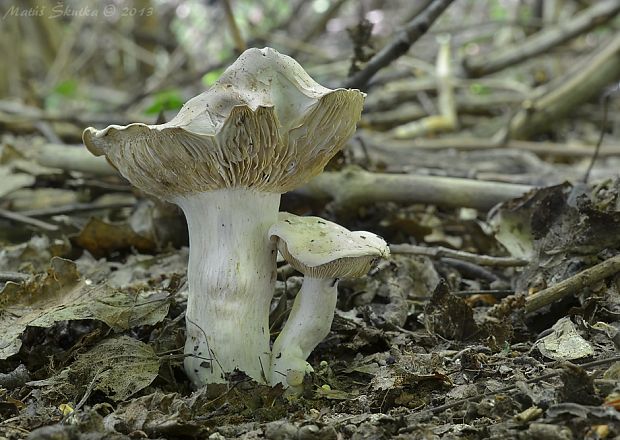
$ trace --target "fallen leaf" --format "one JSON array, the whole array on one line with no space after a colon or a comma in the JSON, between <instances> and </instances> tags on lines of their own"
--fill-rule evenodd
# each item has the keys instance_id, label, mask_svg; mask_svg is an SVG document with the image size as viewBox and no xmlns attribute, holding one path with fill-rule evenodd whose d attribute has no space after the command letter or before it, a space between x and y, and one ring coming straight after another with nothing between
<instances>
[{"instance_id":1,"label":"fallen leaf","mask_svg":"<svg viewBox=\"0 0 620 440\"><path fill-rule=\"evenodd\" d=\"M77 245L89 251L97 258L109 255L112 251L123 250L133 248L144 253L152 252L156 250L156 245L153 241L138 234L126 224L116 224L108 223L96 218L91 218L87 224L73 240Z\"/></svg>"},{"instance_id":2,"label":"fallen leaf","mask_svg":"<svg viewBox=\"0 0 620 440\"><path fill-rule=\"evenodd\" d=\"M473 309L461 298L451 294L446 284L443 280L437 286L424 310L424 323L425 327L430 334L437 334L447 339L463 341L471 337L478 331L478 327L473 317Z\"/></svg>"},{"instance_id":3,"label":"fallen leaf","mask_svg":"<svg viewBox=\"0 0 620 440\"><path fill-rule=\"evenodd\" d=\"M98 390L114 401L122 401L151 384L157 376L159 369L159 360L152 347L142 342L127 336L121 336L104 340L89 351L78 356L76 361L56 375L46 380L32 382L28 385L48 387L43 392L49 396L54 395L68 396L75 400L79 399L89 390Z\"/></svg>"},{"instance_id":4,"label":"fallen leaf","mask_svg":"<svg viewBox=\"0 0 620 440\"><path fill-rule=\"evenodd\" d=\"M594 355L594 350L589 342L584 339L578 332L574 324L569 317L564 317L559 320L553 325L551 333L537 341L536 345L540 352L546 357L556 360L572 360Z\"/></svg>"},{"instance_id":5,"label":"fallen leaf","mask_svg":"<svg viewBox=\"0 0 620 440\"><path fill-rule=\"evenodd\" d=\"M139 325L152 325L162 320L167 314L169 305L167 292L147 291L136 293L115 290L105 284L90 286L87 280L81 280L74 262L54 256L46 274L40 274L22 283L8 282L0 293L0 359L4 359L18 352L21 346L20 336L27 326L50 327L58 321L83 319L99 319L116 331L122 331Z\"/></svg>"}]
</instances>

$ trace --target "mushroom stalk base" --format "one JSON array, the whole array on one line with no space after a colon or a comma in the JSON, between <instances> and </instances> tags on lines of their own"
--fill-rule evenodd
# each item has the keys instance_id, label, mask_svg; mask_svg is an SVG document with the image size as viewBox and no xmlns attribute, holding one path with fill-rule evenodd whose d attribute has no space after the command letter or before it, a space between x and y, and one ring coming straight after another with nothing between
<instances>
[{"instance_id":1,"label":"mushroom stalk base","mask_svg":"<svg viewBox=\"0 0 620 440\"><path fill-rule=\"evenodd\" d=\"M190 246L188 273L189 294L186 314L187 330L185 367L186 373L196 387L216 383L225 383L231 380L230 373L241 371L260 383L268 382L270 375L269 320L269 309L275 286L276 270L276 247L268 238L269 227L277 221L280 194L255 192L251 190L232 189L206 192L178 198L174 201L184 210L188 225Z\"/></svg>"},{"instance_id":2,"label":"mushroom stalk base","mask_svg":"<svg viewBox=\"0 0 620 440\"><path fill-rule=\"evenodd\" d=\"M276 339L272 350L271 375L271 385L282 383L286 386L296 387L301 385L302 374L295 374L310 372L313 368L305 361L312 351L329 333L333 319L337 298L337 279L322 279L305 276L302 286L296 297L288 319L280 334Z\"/></svg>"}]
</instances>

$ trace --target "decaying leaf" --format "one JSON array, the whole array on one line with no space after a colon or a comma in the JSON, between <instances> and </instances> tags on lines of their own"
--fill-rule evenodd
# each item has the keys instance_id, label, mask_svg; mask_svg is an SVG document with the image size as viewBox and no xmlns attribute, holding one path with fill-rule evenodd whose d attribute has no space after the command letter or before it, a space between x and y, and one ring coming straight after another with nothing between
<instances>
[{"instance_id":1,"label":"decaying leaf","mask_svg":"<svg viewBox=\"0 0 620 440\"><path fill-rule=\"evenodd\" d=\"M104 284L90 286L86 280L81 280L74 262L60 258L54 257L46 274L40 274L25 282L19 284L8 282L0 293L0 360L19 352L21 345L20 336L27 326L50 327L57 321L83 319L99 319L117 331L122 331L135 326L155 324L163 319L168 311L167 293L149 291L137 293L117 291Z\"/></svg>"},{"instance_id":2,"label":"decaying leaf","mask_svg":"<svg viewBox=\"0 0 620 440\"><path fill-rule=\"evenodd\" d=\"M531 210L530 206L532 195L529 193L520 198L508 201L497 206L489 212L488 221L493 229L495 237L506 249L513 257L528 259L532 257L534 253L534 245L530 222Z\"/></svg>"},{"instance_id":3,"label":"decaying leaf","mask_svg":"<svg viewBox=\"0 0 620 440\"><path fill-rule=\"evenodd\" d=\"M386 390L400 387L413 386L419 382L431 380L450 384L450 379L444 374L437 372L430 374L416 374L398 366L381 366L373 378L370 383L371 388L375 390Z\"/></svg>"},{"instance_id":4,"label":"decaying leaf","mask_svg":"<svg viewBox=\"0 0 620 440\"><path fill-rule=\"evenodd\" d=\"M473 317L473 310L463 299L451 294L446 283L442 281L436 288L431 298L424 311L424 324L428 332L432 334L438 334L447 339L463 341L475 334L479 329Z\"/></svg>"},{"instance_id":5,"label":"decaying leaf","mask_svg":"<svg viewBox=\"0 0 620 440\"><path fill-rule=\"evenodd\" d=\"M49 379L30 383L32 385L48 387L43 392L48 395L63 395L75 400L80 399L87 389L100 391L113 401L122 401L149 385L157 376L159 369L159 360L152 347L142 342L127 336L120 336L114 338L106 339L87 352L78 356L76 361L56 375Z\"/></svg>"},{"instance_id":6,"label":"decaying leaf","mask_svg":"<svg viewBox=\"0 0 620 440\"><path fill-rule=\"evenodd\" d=\"M571 402L584 405L599 405L603 400L598 396L594 382L593 376L589 375L584 369L577 365L566 363L563 367L560 377L562 381L562 386L558 391L558 399L563 402Z\"/></svg>"},{"instance_id":7,"label":"decaying leaf","mask_svg":"<svg viewBox=\"0 0 620 440\"><path fill-rule=\"evenodd\" d=\"M583 358L594 354L594 350L589 342L584 339L578 332L574 324L569 317L564 317L557 321L552 328L552 332L538 341L536 346L544 356L556 360L571 360Z\"/></svg>"},{"instance_id":8,"label":"decaying leaf","mask_svg":"<svg viewBox=\"0 0 620 440\"><path fill-rule=\"evenodd\" d=\"M615 179L593 186L566 183L532 191L519 198L502 203L489 215L489 222L494 226L496 239L502 243L512 255L528 259L530 263L515 282L516 290L526 290L538 277L552 283L570 276L576 266L587 264L587 258L607 249L617 249L620 245L620 235L609 232L618 230L620 223L620 208L619 199L620 179Z\"/></svg>"},{"instance_id":9,"label":"decaying leaf","mask_svg":"<svg viewBox=\"0 0 620 440\"><path fill-rule=\"evenodd\" d=\"M105 222L96 218L92 218L74 239L76 244L92 253L96 257L102 257L108 255L113 251L134 248L139 251L147 253L152 252L156 249L156 245L153 241L138 234L126 224L114 224Z\"/></svg>"},{"instance_id":10,"label":"decaying leaf","mask_svg":"<svg viewBox=\"0 0 620 440\"><path fill-rule=\"evenodd\" d=\"M418 297L425 297L435 288L439 281L439 277L430 259L426 257L419 257L407 255L392 255L389 261L380 262L370 276L357 280L357 290L365 293L354 296L354 304L358 306L365 304L370 304L378 319L375 324L380 327L391 326L403 326L408 316L409 310L408 299ZM376 298L380 298L377 302Z\"/></svg>"}]
</instances>

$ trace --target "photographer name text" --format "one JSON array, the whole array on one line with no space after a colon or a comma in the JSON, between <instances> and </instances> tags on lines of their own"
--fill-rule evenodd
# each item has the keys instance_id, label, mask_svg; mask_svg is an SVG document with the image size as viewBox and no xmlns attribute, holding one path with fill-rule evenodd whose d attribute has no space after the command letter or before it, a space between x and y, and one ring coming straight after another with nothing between
<instances>
[{"instance_id":1,"label":"photographer name text","mask_svg":"<svg viewBox=\"0 0 620 440\"><path fill-rule=\"evenodd\" d=\"M100 8L95 8L87 6L77 8L66 4L62 2L58 2L53 6L49 7L45 6L39 6L28 8L13 5L2 15L2 20L9 18L38 17L45 17L51 19L56 19L64 17L118 17L150 16L154 13L153 8L143 8L121 7L114 4L108 4Z\"/></svg>"}]
</instances>

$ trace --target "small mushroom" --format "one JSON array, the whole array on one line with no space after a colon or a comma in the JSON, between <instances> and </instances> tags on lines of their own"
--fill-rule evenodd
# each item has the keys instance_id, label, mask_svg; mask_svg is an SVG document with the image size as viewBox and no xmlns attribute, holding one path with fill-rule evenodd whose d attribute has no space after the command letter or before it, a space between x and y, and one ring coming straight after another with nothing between
<instances>
[{"instance_id":1,"label":"small mushroom","mask_svg":"<svg viewBox=\"0 0 620 440\"><path fill-rule=\"evenodd\" d=\"M329 333L337 301L337 286L339 278L358 277L365 275L375 260L389 256L389 247L381 237L366 231L351 231L337 224L318 217L301 217L289 213L281 212L277 223L270 228L269 234L277 243L278 250L289 264L304 275L303 284L296 297L287 322L275 341L272 349L271 372L272 385L279 383L295 388L299 387L304 374L313 370L306 360L312 351Z\"/></svg>"},{"instance_id":2,"label":"small mushroom","mask_svg":"<svg viewBox=\"0 0 620 440\"><path fill-rule=\"evenodd\" d=\"M189 295L186 314L187 329L185 371L195 386L212 383L225 383L230 373L239 370L263 384L269 377L269 308L275 285L277 251L267 235L270 226L276 222L281 194L299 186L323 170L325 165L351 136L360 117L364 95L357 90L325 88L314 81L295 60L272 49L247 49L222 75L212 88L187 102L172 121L160 125L132 124L125 126L112 125L102 130L87 128L82 136L85 144L94 155L103 155L133 184L141 190L181 206L188 223L190 250L188 273Z\"/></svg>"}]
</instances>

